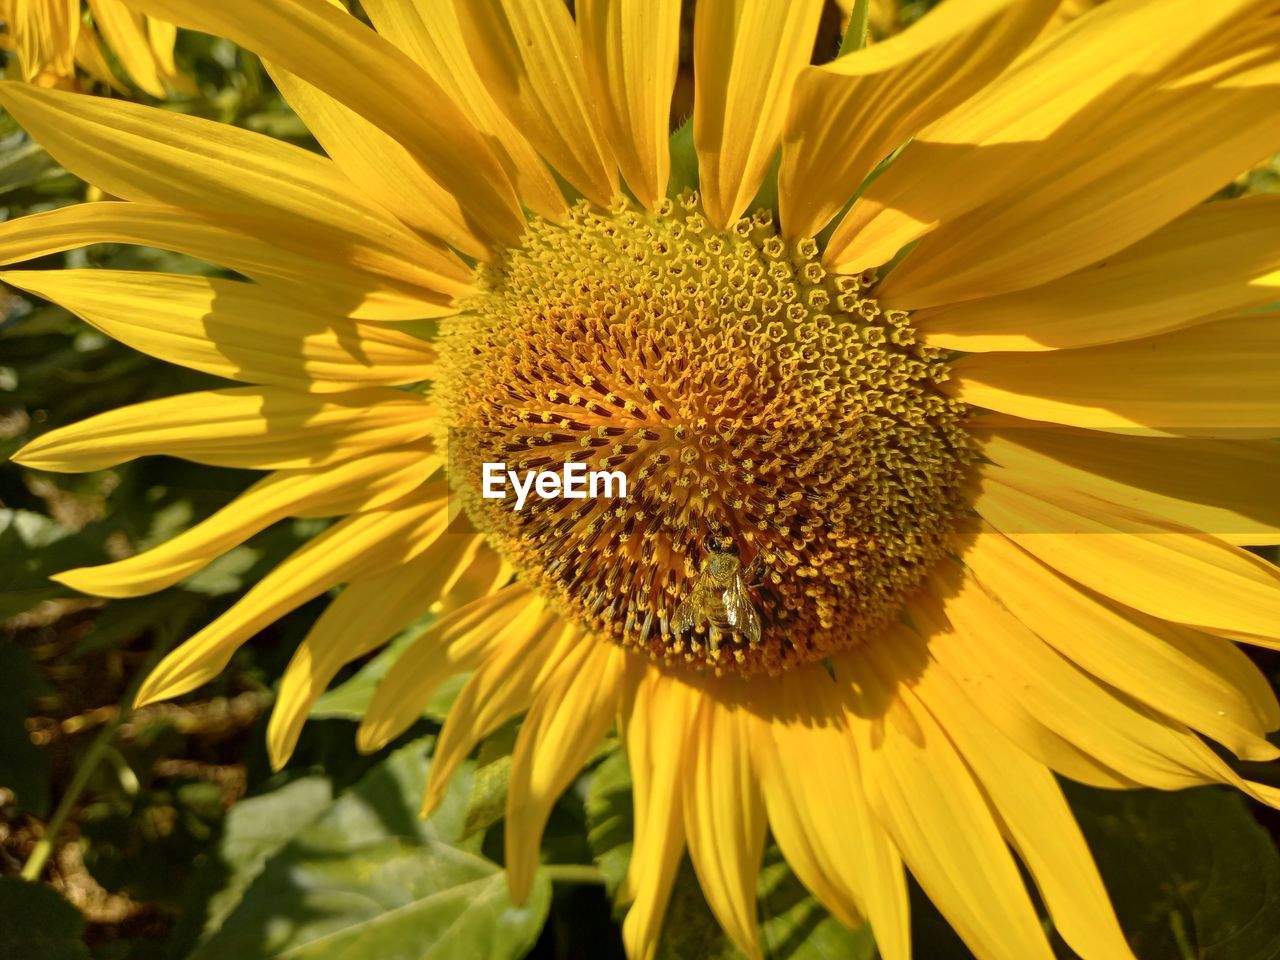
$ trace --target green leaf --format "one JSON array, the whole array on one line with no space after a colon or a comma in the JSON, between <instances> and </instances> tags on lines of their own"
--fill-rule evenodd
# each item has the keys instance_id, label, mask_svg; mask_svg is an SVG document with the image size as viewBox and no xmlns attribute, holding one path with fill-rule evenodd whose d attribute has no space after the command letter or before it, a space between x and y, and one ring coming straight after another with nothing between
<instances>
[{"instance_id":1,"label":"green leaf","mask_svg":"<svg viewBox=\"0 0 1280 960\"><path fill-rule=\"evenodd\" d=\"M848 26L839 50L838 56L843 56L862 49L867 45L869 26L869 0L854 0Z\"/></svg>"},{"instance_id":2,"label":"green leaf","mask_svg":"<svg viewBox=\"0 0 1280 960\"><path fill-rule=\"evenodd\" d=\"M869 927L850 930L830 915L797 880L775 845L767 849L757 885L761 945L770 960L872 960L877 954ZM615 895L628 867L632 848L633 822L630 778L624 751L616 750L594 770L586 802L589 843L610 895ZM686 858L677 874L658 949L657 960L736 960L742 956L724 933L707 904L692 867Z\"/></svg>"},{"instance_id":3,"label":"green leaf","mask_svg":"<svg viewBox=\"0 0 1280 960\"><path fill-rule=\"evenodd\" d=\"M596 864L605 877L607 891L611 897L615 897L627 870L632 850L633 834L633 822L630 775L625 751L617 750L603 761L595 771L591 780L585 803L588 828L588 841Z\"/></svg>"},{"instance_id":4,"label":"green leaf","mask_svg":"<svg viewBox=\"0 0 1280 960\"><path fill-rule=\"evenodd\" d=\"M1241 795L1221 788L1202 788L1171 793L1152 791L1111 792L1067 785L1069 798L1094 853L1124 930L1140 960L1271 960L1280 955L1280 856L1273 841L1252 817Z\"/></svg>"},{"instance_id":5,"label":"green leaf","mask_svg":"<svg viewBox=\"0 0 1280 960\"><path fill-rule=\"evenodd\" d=\"M313 706L310 717L314 719L343 719L359 721L365 715L377 684L396 660L421 632L425 622L402 631L390 644L358 670L350 679L323 694ZM424 712L425 716L442 722L469 674L458 674L444 681L436 691Z\"/></svg>"},{"instance_id":6,"label":"green leaf","mask_svg":"<svg viewBox=\"0 0 1280 960\"><path fill-rule=\"evenodd\" d=\"M699 186L699 175L698 160L693 142L693 126L691 117L683 122L671 135L669 142L671 161L671 169L667 194L673 198L686 189L696 190Z\"/></svg>"},{"instance_id":7,"label":"green leaf","mask_svg":"<svg viewBox=\"0 0 1280 960\"><path fill-rule=\"evenodd\" d=\"M89 951L79 939L86 924L80 912L50 887L12 877L0 877L0 942L5 960L82 960L89 957Z\"/></svg>"},{"instance_id":8,"label":"green leaf","mask_svg":"<svg viewBox=\"0 0 1280 960\"><path fill-rule=\"evenodd\" d=\"M665 916L662 935L656 953L656 960L740 960L742 955L733 945L710 911L692 866L686 857L679 868Z\"/></svg>"},{"instance_id":9,"label":"green leaf","mask_svg":"<svg viewBox=\"0 0 1280 960\"><path fill-rule=\"evenodd\" d=\"M48 580L49 575L75 565L75 555L83 549L75 542L72 531L43 514L25 510L0 509L0 568L6 573L4 590L0 590L0 621L32 608L47 598L66 595L66 590Z\"/></svg>"},{"instance_id":10,"label":"green leaf","mask_svg":"<svg viewBox=\"0 0 1280 960\"><path fill-rule=\"evenodd\" d=\"M498 822L504 816L506 801L509 789L512 760L517 731L515 725L508 725L485 740L481 745L476 762L464 825L464 836L470 836Z\"/></svg>"},{"instance_id":11,"label":"green leaf","mask_svg":"<svg viewBox=\"0 0 1280 960\"><path fill-rule=\"evenodd\" d=\"M0 196L21 188L31 186L47 176L61 172L61 168L43 148L31 141L19 144L10 144L7 139L0 151Z\"/></svg>"},{"instance_id":12,"label":"green leaf","mask_svg":"<svg viewBox=\"0 0 1280 960\"><path fill-rule=\"evenodd\" d=\"M157 744L146 746L137 741L125 744L125 750L106 749L106 759L116 775L99 781L105 789L86 803L76 816L83 862L98 884L111 893L124 893L136 901L150 901L169 911L180 907L193 862L205 851L223 814L221 788L215 783L176 777L150 783L149 764L144 764L146 757L154 757L167 738L157 732ZM154 825L163 820L165 827L158 831Z\"/></svg>"},{"instance_id":13,"label":"green leaf","mask_svg":"<svg viewBox=\"0 0 1280 960\"><path fill-rule=\"evenodd\" d=\"M25 723L30 701L48 691L49 687L32 663L25 649L15 643L0 641L0 785L9 788L16 796L18 808L41 817L47 816L50 800L50 768L48 755L33 743Z\"/></svg>"},{"instance_id":14,"label":"green leaf","mask_svg":"<svg viewBox=\"0 0 1280 960\"><path fill-rule=\"evenodd\" d=\"M267 860L329 808L333 803L331 782L323 776L305 776L267 793L242 800L233 806L226 817L216 855L227 870L227 880L222 889L210 899L205 927L206 937L217 931L231 912L242 900L245 891L262 870Z\"/></svg>"},{"instance_id":15,"label":"green leaf","mask_svg":"<svg viewBox=\"0 0 1280 960\"><path fill-rule=\"evenodd\" d=\"M417 813L425 783L429 737L397 751L273 854L220 928L197 948L189 960L222 960L230 956L327 960L416 960L464 958L520 958L532 946L546 917L550 890L545 877L539 877L528 903L519 907L510 901L502 868L462 846L471 764L456 776L439 813L424 822Z\"/></svg>"},{"instance_id":16,"label":"green leaf","mask_svg":"<svg viewBox=\"0 0 1280 960\"><path fill-rule=\"evenodd\" d=\"M164 627L175 633L203 607L202 599L180 590L173 589L138 598L115 600L103 607L88 626L85 635L67 655L67 661L76 661L108 649L114 649L130 643L147 633Z\"/></svg>"},{"instance_id":17,"label":"green leaf","mask_svg":"<svg viewBox=\"0 0 1280 960\"><path fill-rule=\"evenodd\" d=\"M873 960L877 955L874 938L868 925L850 929L831 916L812 896L793 874L775 846L767 851L757 888L761 909L761 942L766 957L793 960Z\"/></svg>"}]
</instances>

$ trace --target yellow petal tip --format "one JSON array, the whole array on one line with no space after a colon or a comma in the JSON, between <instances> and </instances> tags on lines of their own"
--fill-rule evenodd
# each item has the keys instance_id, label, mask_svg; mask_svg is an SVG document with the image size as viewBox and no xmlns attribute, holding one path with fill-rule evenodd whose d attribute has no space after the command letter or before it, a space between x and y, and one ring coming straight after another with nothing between
<instances>
[{"instance_id":1,"label":"yellow petal tip","mask_svg":"<svg viewBox=\"0 0 1280 960\"><path fill-rule=\"evenodd\" d=\"M155 703L161 702L170 698L163 689L157 689L149 682L143 684L136 697L133 705L135 709L151 705Z\"/></svg>"},{"instance_id":2,"label":"yellow petal tip","mask_svg":"<svg viewBox=\"0 0 1280 960\"><path fill-rule=\"evenodd\" d=\"M114 582L103 577L97 567L81 567L52 575L50 579L79 592L92 596L111 599L128 599L146 595L154 592L159 588L152 586Z\"/></svg>"},{"instance_id":3,"label":"yellow petal tip","mask_svg":"<svg viewBox=\"0 0 1280 960\"><path fill-rule=\"evenodd\" d=\"M50 576L51 580L69 588L88 595L115 598L127 595L106 590L100 585L95 585L94 580L93 567L82 567L67 570Z\"/></svg>"},{"instance_id":4,"label":"yellow petal tip","mask_svg":"<svg viewBox=\"0 0 1280 960\"><path fill-rule=\"evenodd\" d=\"M46 459L41 456L42 438L37 438L30 442L10 457L11 462L30 470L62 473L81 472L74 467L69 466L55 459Z\"/></svg>"},{"instance_id":5,"label":"yellow petal tip","mask_svg":"<svg viewBox=\"0 0 1280 960\"><path fill-rule=\"evenodd\" d=\"M525 868L509 865L506 872L508 888L511 900L516 907L523 907L529 898L532 888L534 876L534 872Z\"/></svg>"},{"instance_id":6,"label":"yellow petal tip","mask_svg":"<svg viewBox=\"0 0 1280 960\"><path fill-rule=\"evenodd\" d=\"M34 469L35 467L31 460L29 451L35 441L29 443L10 456L10 461L18 465Z\"/></svg>"},{"instance_id":7,"label":"yellow petal tip","mask_svg":"<svg viewBox=\"0 0 1280 960\"><path fill-rule=\"evenodd\" d=\"M430 781L426 789L420 812L421 817L425 819L433 815L438 809L443 799L445 790L443 786Z\"/></svg>"},{"instance_id":8,"label":"yellow petal tip","mask_svg":"<svg viewBox=\"0 0 1280 960\"><path fill-rule=\"evenodd\" d=\"M357 730L356 741L356 747L359 752L365 754L376 752L386 745L388 739L382 731L376 727L363 725Z\"/></svg>"}]
</instances>

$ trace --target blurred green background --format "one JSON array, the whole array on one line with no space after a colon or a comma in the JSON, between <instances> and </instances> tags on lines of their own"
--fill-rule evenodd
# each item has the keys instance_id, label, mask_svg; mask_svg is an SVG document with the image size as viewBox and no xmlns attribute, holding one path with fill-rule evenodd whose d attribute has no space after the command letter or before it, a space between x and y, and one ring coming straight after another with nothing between
<instances>
[{"instance_id":1,"label":"blurred green background","mask_svg":"<svg viewBox=\"0 0 1280 960\"><path fill-rule=\"evenodd\" d=\"M218 615L249 585L324 525L315 521L279 523L175 588L138 600L103 602L77 596L46 579L51 573L129 555L170 537L230 501L254 476L157 457L81 477L17 469L7 457L35 434L121 405L209 386L213 380L122 348L58 308L0 288L0 559L0 956L7 960L297 958L621 958L619 928L610 900L629 858L631 812L626 761L611 740L557 807L544 844L545 868L530 903L519 909L508 901L501 871L501 813L514 728L494 734L457 778L443 811L425 823L416 817L432 745L454 684L410 732L378 754L360 757L353 748L355 720L396 648L349 668L319 704L286 771L270 773L263 734L275 684L290 654L326 601L310 603L255 638L214 683L175 703L128 710L136 682L161 653ZM1143 960L1272 960L1280 955L1280 869L1276 817L1224 790L1115 794L1072 788L1070 794L1135 947ZM253 58L219 39L183 34L178 57L201 87L201 96L162 105L316 147ZM875 957L869 933L843 929L806 894L771 847L760 882L760 917L768 956L801 960ZM83 200L87 187L62 170L0 112L0 220ZM733 957L685 864L670 907L663 957ZM206 264L156 250L103 244L31 264L208 272ZM915 935L922 960L970 956L916 890ZM1228 192L1278 188L1280 164L1253 172ZM1248 764L1251 778L1280 785L1280 770ZM1280 657L1258 657L1273 682L1280 676ZM926 6L915 2L902 13L909 20Z\"/></svg>"}]
</instances>

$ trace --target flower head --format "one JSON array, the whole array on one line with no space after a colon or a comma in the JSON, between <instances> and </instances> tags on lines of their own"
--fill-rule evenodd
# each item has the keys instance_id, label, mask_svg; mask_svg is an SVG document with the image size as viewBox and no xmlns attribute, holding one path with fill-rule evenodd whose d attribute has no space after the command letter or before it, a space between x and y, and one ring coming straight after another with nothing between
<instances>
[{"instance_id":1,"label":"flower head","mask_svg":"<svg viewBox=\"0 0 1280 960\"><path fill-rule=\"evenodd\" d=\"M1242 779L1201 737L1248 759L1271 759L1280 706L1235 642L1280 645L1280 573L1241 547L1280 541L1280 451L1280 395L1275 318L1253 309L1274 300L1280 248L1274 197L1199 203L1280 143L1280 10L1259 1L1113 0L1041 40L1056 1L950 0L899 35L833 60L815 47L818 1L700 0L693 32L694 114L695 173L667 146L681 23L676 0L461 0L447 5L363 0L377 33L325 0L133 0L138 10L231 38L260 54L328 157L192 117L5 83L0 100L63 164L123 201L67 208L0 225L0 258L12 262L104 239L168 247L236 270L251 282L132 273L8 271L5 281L62 304L107 333L154 355L247 384L125 408L36 438L18 457L31 468L83 471L158 452L267 474L226 509L146 554L59 577L90 594L127 597L173 584L261 528L291 515L341 518L160 663L141 697L176 697L210 679L264 624L344 583L287 668L268 734L274 763L285 763L309 708L338 670L432 608L441 614L384 676L358 735L373 750L409 728L444 677L471 672L436 745L426 809L478 740L521 713L505 830L511 890L527 895L550 808L615 722L633 770L636 820L624 935L632 957L652 957L675 870L686 848L713 910L740 948L758 956L753 889L768 828L799 878L843 922L869 921L888 960L908 958L907 869L980 958L1051 957L1019 860L1069 946L1088 959L1131 955L1054 774L1112 789L1226 783L1273 805L1277 790ZM626 500L547 498L519 511L483 495L484 463L527 469L580 463L629 475Z\"/></svg>"},{"instance_id":2,"label":"flower head","mask_svg":"<svg viewBox=\"0 0 1280 960\"><path fill-rule=\"evenodd\" d=\"M827 275L813 240L787 244L763 212L720 231L709 224L696 193L685 192L644 212L625 202L602 212L580 203L559 223L534 221L521 247L503 253L479 272L478 290L440 340L441 374L434 389L452 448L456 487L469 513L529 582L541 586L594 635L640 650L663 663L771 673L824 658L884 629L946 549L946 539L961 505L959 486L969 455L961 405L937 390L946 372L941 353L918 343L904 313L883 312L867 290L870 277ZM707 536L728 540L764 568L756 594L769 626L761 637L695 635L674 626L672 614L697 579ZM627 500L545 501L520 512L480 495L481 464L496 461L528 468L573 461L626 474L636 488Z\"/></svg>"}]
</instances>

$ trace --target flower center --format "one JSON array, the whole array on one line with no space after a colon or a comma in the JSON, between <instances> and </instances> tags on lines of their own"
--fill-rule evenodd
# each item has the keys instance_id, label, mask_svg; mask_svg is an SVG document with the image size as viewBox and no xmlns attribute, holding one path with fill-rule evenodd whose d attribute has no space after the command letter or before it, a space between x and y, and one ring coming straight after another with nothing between
<instances>
[{"instance_id":1,"label":"flower center","mask_svg":"<svg viewBox=\"0 0 1280 960\"><path fill-rule=\"evenodd\" d=\"M946 373L941 354L919 343L904 313L883 310L867 291L872 277L836 277L821 269L814 240L785 243L764 211L720 231L707 224L696 194L686 193L651 213L627 205L608 212L580 203L562 223L533 220L522 246L504 251L480 271L478 291L444 330L436 394L449 432L451 480L469 517L507 558L570 616L597 633L668 663L748 673L781 671L871 638L890 622L939 556L960 503L959 485L969 458L958 404L935 389ZM626 476L627 497L528 496L521 506L483 496L485 463L516 471L562 471L569 462Z\"/></svg>"}]
</instances>

